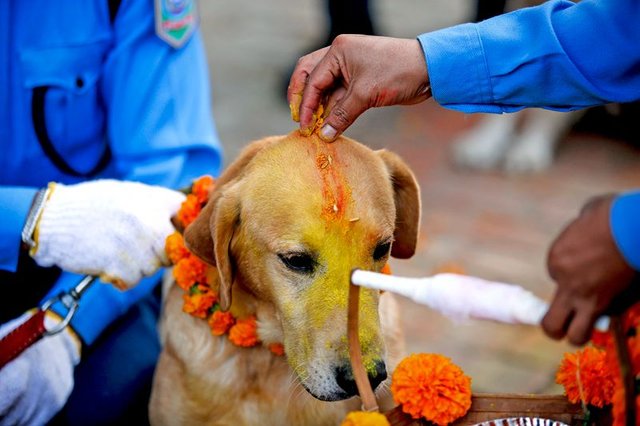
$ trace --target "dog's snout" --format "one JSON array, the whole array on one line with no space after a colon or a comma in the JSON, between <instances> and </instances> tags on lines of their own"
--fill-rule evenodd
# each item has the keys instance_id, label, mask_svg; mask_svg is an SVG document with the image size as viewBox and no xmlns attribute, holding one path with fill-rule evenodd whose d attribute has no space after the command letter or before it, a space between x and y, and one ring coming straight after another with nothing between
<instances>
[{"instance_id":1,"label":"dog's snout","mask_svg":"<svg viewBox=\"0 0 640 426\"><path fill-rule=\"evenodd\" d=\"M338 367L336 371L336 381L339 387L350 397L358 394L357 388L354 375L352 370L349 365L343 365Z\"/></svg>"},{"instance_id":2,"label":"dog's snout","mask_svg":"<svg viewBox=\"0 0 640 426\"><path fill-rule=\"evenodd\" d=\"M371 387L375 390L380 383L384 381L387 377L387 373L385 363L379 360L375 364L375 369L373 372L369 372L368 377Z\"/></svg>"},{"instance_id":3,"label":"dog's snout","mask_svg":"<svg viewBox=\"0 0 640 426\"><path fill-rule=\"evenodd\" d=\"M342 365L336 369L336 379L337 383L344 392L350 396L354 396L358 394L357 386L356 384L354 375L350 365ZM376 361L374 370L368 373L368 377L371 387L375 390L379 384L387 378L387 373L385 363L381 360Z\"/></svg>"}]
</instances>

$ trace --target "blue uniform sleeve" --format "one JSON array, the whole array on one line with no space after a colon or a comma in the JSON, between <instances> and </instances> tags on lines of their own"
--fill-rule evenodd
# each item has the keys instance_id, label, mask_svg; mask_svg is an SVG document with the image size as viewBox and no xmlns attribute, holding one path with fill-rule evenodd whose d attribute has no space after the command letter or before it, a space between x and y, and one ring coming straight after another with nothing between
<instances>
[{"instance_id":1,"label":"blue uniform sleeve","mask_svg":"<svg viewBox=\"0 0 640 426\"><path fill-rule=\"evenodd\" d=\"M211 104L208 70L200 31L196 31L183 47L176 49L161 40L154 32L154 14L151 2L125 1L116 18L114 32L115 46L106 60L102 85L108 116L109 140L113 155L113 162L121 178L177 188L187 185L196 177L205 174L218 175L221 165L221 148L214 126Z\"/></svg>"},{"instance_id":2,"label":"blue uniform sleeve","mask_svg":"<svg viewBox=\"0 0 640 426\"><path fill-rule=\"evenodd\" d=\"M124 0L115 22L114 33L115 43L105 62L101 84L108 117L108 136L117 178L176 188L187 186L195 178L204 174L218 175L221 167L221 148L216 134L212 117L208 71L200 32L196 31L182 48L175 49L158 38L154 31L154 18L152 2L129 1ZM142 280L134 289L122 292L110 285L96 284L82 297L81 306L71 324L86 344L91 344L108 325L150 292L159 281L160 274ZM70 288L83 277L66 273L53 288L48 297ZM64 315L64 308L58 303L54 308L59 314Z\"/></svg>"},{"instance_id":3,"label":"blue uniform sleeve","mask_svg":"<svg viewBox=\"0 0 640 426\"><path fill-rule=\"evenodd\" d=\"M523 9L475 24L464 24L418 36L424 52L434 99L443 106L465 112L512 112L527 107L540 107L562 111L567 111L612 102L627 102L640 99L640 15L640 2L633 0L604 1L598 0L584 0L576 4L565 0L554 0L537 7Z\"/></svg>"},{"instance_id":4,"label":"blue uniform sleeve","mask_svg":"<svg viewBox=\"0 0 640 426\"><path fill-rule=\"evenodd\" d=\"M17 268L19 253L21 242L21 232L34 197L37 191L35 188L17 187L2 186L0 189L0 269L11 272L15 272Z\"/></svg>"},{"instance_id":5,"label":"blue uniform sleeve","mask_svg":"<svg viewBox=\"0 0 640 426\"><path fill-rule=\"evenodd\" d=\"M610 223L611 231L618 248L628 264L636 270L640 272L640 190L619 195L614 201L611 208L610 217Z\"/></svg>"}]
</instances>

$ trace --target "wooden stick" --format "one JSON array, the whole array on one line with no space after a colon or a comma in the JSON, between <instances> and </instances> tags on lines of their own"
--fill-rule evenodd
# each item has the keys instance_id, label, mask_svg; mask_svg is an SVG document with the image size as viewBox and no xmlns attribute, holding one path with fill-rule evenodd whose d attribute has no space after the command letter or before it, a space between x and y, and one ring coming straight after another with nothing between
<instances>
[{"instance_id":1,"label":"wooden stick","mask_svg":"<svg viewBox=\"0 0 640 426\"><path fill-rule=\"evenodd\" d=\"M362 401L363 411L378 411L379 407L363 364L359 336L358 318L359 312L359 287L350 282L348 304L348 321L347 326L350 361L357 388Z\"/></svg>"}]
</instances>

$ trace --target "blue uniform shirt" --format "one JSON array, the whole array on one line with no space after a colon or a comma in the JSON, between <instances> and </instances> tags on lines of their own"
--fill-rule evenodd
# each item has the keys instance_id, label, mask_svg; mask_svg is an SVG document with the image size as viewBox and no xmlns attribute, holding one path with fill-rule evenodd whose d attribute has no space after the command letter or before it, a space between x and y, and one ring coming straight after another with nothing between
<instances>
[{"instance_id":1,"label":"blue uniform shirt","mask_svg":"<svg viewBox=\"0 0 640 426\"><path fill-rule=\"evenodd\" d=\"M70 184L88 179L64 171L47 156L39 139L46 138L71 169L81 175L91 171L109 151L110 158L105 168L91 178L111 178L137 181L177 188L187 185L193 178L205 174L218 175L221 164L221 148L215 132L211 108L207 66L201 36L197 31L182 48L174 49L155 35L153 1L123 1L115 18L111 23L107 0L57 1L34 0L30 1L0 1L0 180L0 269L15 271L20 245L20 233L35 191L52 181ZM148 292L157 281L157 277L143 282L131 292L120 292L109 285L94 285L82 300L81 307L72 325L87 343L91 343L107 324ZM65 272L51 293L75 284L81 277Z\"/></svg>"},{"instance_id":2,"label":"blue uniform shirt","mask_svg":"<svg viewBox=\"0 0 640 426\"><path fill-rule=\"evenodd\" d=\"M640 100L640 0L585 0L575 3L564 0L552 0L540 6L516 11L475 24L465 24L420 35L418 39L422 46L425 57L434 99L442 106L465 112L513 112L529 106L565 111L579 109L611 102L626 102ZM623 256L633 268L640 271L640 191L620 195L613 203L610 219L613 237Z\"/></svg>"}]
</instances>

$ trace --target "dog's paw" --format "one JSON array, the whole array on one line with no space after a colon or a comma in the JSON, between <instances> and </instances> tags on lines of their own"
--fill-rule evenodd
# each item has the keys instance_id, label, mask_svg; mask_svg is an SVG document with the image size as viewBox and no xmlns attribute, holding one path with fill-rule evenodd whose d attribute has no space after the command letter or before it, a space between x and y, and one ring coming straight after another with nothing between
<instances>
[{"instance_id":1,"label":"dog's paw","mask_svg":"<svg viewBox=\"0 0 640 426\"><path fill-rule=\"evenodd\" d=\"M473 169L486 170L497 168L501 163L507 148L510 144L513 137L513 133L515 126L515 117L512 114L508 115L488 115L475 127L468 132L464 134L455 141L453 147L453 155L455 164L459 166Z\"/></svg>"}]
</instances>

